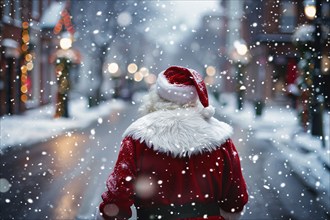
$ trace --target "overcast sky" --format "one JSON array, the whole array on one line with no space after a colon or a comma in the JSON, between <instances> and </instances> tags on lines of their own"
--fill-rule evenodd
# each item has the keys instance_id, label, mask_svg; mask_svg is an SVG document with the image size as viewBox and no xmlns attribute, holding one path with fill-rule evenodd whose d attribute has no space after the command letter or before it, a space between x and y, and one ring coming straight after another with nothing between
<instances>
[{"instance_id":1,"label":"overcast sky","mask_svg":"<svg viewBox=\"0 0 330 220\"><path fill-rule=\"evenodd\" d=\"M177 47L177 43L187 35L195 31L202 17L206 13L221 13L220 5L220 1L216 0L211 1L203 0L178 0L174 1L159 1L155 2L155 9L167 19L165 21L163 18L154 20L145 30L152 37L157 39L159 43L164 44L168 47Z\"/></svg>"},{"instance_id":2,"label":"overcast sky","mask_svg":"<svg viewBox=\"0 0 330 220\"><path fill-rule=\"evenodd\" d=\"M215 12L219 12L220 10L220 1L195 0L179 0L175 1L171 1L172 5L173 11L174 16L177 16L180 20L182 17L185 21L187 25L192 27L198 24L198 22L203 14L214 11Z\"/></svg>"}]
</instances>

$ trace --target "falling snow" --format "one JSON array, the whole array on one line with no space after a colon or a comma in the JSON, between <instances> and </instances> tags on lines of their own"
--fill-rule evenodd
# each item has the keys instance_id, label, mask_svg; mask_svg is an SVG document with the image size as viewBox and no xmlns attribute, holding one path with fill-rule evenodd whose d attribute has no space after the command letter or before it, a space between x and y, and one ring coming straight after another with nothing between
<instances>
[{"instance_id":1,"label":"falling snow","mask_svg":"<svg viewBox=\"0 0 330 220\"><path fill-rule=\"evenodd\" d=\"M306 18L314 11L312 6L306 13L304 1L133 1L77 0L67 4L63 1L18 1L1 1L0 38L0 95L1 99L0 112L1 133L0 154L1 159L0 184L1 219L95 219L99 217L98 207L101 201L101 195L106 189L106 178L114 169L125 129L140 117L137 112L149 88L156 83L158 73L171 65L179 65L198 70L202 75L207 86L210 102L216 109L216 118L229 124L235 129L232 138L238 150L230 155L240 160L242 172L247 184L249 201L241 219L328 219L330 215L330 159L329 64L329 24L321 19L329 18L330 1L322 0L323 15ZM161 189L171 180L164 176L135 178L130 172L122 179L122 183L135 184L137 195L145 199L151 199L158 193L167 196ZM226 165L221 157L204 171L197 174L198 181L208 181L210 174L223 176L219 169ZM106 204L105 213L116 216L120 211L116 204ZM180 176L187 177L192 176L195 168L188 166L179 169ZM313 135L315 126L322 129L323 135ZM212 199L212 194L200 193L204 200ZM179 200L185 198L184 193L174 194ZM136 207L132 206L133 215L132 219L136 219ZM67 66L70 70L68 76L63 78ZM63 115L66 100L68 116ZM234 213L237 209L229 207L228 211ZM320 48L312 43L316 38ZM128 164L121 164L122 168L128 169ZM320 119L317 123L313 122L317 115ZM172 186L185 188L185 184ZM206 165L203 160L197 167ZM197 149L188 147L192 153ZM320 27L316 25L318 21L322 23ZM62 65L60 58L66 60Z\"/></svg>"}]
</instances>

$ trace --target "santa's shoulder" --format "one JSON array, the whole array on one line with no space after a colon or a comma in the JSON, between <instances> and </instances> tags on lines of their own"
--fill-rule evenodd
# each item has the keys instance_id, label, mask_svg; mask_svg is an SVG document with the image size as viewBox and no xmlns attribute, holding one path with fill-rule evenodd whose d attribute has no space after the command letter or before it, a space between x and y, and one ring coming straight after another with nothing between
<instances>
[{"instance_id":1,"label":"santa's shoulder","mask_svg":"<svg viewBox=\"0 0 330 220\"><path fill-rule=\"evenodd\" d=\"M213 151L223 144L231 137L233 130L231 126L224 122L222 122L213 117L206 119L197 111L190 109L176 109L174 110L163 110L150 113L138 119L128 127L124 133L124 136L129 136L141 142L145 142L147 146L161 152L169 153L175 156L190 155L205 151Z\"/></svg>"}]
</instances>

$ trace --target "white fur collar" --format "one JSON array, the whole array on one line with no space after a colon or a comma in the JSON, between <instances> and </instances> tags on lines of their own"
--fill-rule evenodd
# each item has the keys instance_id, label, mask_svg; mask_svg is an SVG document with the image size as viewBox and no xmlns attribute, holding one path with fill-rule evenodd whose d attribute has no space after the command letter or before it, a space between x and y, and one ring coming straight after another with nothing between
<instances>
[{"instance_id":1,"label":"white fur collar","mask_svg":"<svg viewBox=\"0 0 330 220\"><path fill-rule=\"evenodd\" d=\"M124 133L124 136L130 136L141 142L145 141L147 146L157 151L166 153L181 157L188 155L196 154L205 151L211 151L217 148L229 138L233 130L231 126L214 118L206 119L198 112L196 108L189 108L187 109L161 110L150 113L140 118L129 126Z\"/></svg>"}]
</instances>

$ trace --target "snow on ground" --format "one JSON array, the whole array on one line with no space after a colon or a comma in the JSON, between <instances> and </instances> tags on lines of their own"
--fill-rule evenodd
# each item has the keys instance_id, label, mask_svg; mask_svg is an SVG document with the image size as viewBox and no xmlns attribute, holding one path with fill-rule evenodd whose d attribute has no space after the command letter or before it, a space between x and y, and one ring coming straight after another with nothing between
<instances>
[{"instance_id":1,"label":"snow on ground","mask_svg":"<svg viewBox=\"0 0 330 220\"><path fill-rule=\"evenodd\" d=\"M254 106L246 102L242 111L236 110L236 99L233 94L223 94L220 100L220 105L218 108L219 113L227 118L233 123L239 124L239 126L252 131L256 138L270 141L282 154L285 159L291 167L293 172L309 187L315 190L318 195L322 197L330 195L330 154L329 133L330 115L329 111L324 113L324 119L323 123L325 139L325 146L322 146L322 141L318 138L313 136L309 133L304 132L299 125L299 121L296 110L287 106L275 105L270 105L265 107L262 116L256 118ZM330 207L330 200L321 200L326 203L326 207Z\"/></svg>"},{"instance_id":2,"label":"snow on ground","mask_svg":"<svg viewBox=\"0 0 330 220\"><path fill-rule=\"evenodd\" d=\"M220 100L220 104L216 106L219 113L234 123L238 124L243 128L249 129L257 138L271 141L275 147L279 150L291 166L293 171L298 175L305 184L314 189L321 195L325 193L329 195L330 178L324 178L330 175L329 171L330 167L329 126L329 112L324 114L324 123L326 147L322 147L321 141L307 133L303 132L298 123L298 119L295 110L285 106L274 105L265 107L262 116L256 118L254 106L246 102L243 110L238 112L235 108L236 100L233 94L223 94ZM0 154L5 148L16 147L23 147L27 145L44 141L63 133L67 132L69 136L71 130L86 127L93 122L97 120L102 124L102 116L109 114L112 110L124 108L125 102L118 100L109 101L91 109L87 107L87 100L83 99L76 99L69 102L70 118L54 118L54 104L47 105L42 107L27 111L22 115L4 116L0 119L1 135ZM329 208L330 204L326 204Z\"/></svg>"},{"instance_id":3,"label":"snow on ground","mask_svg":"<svg viewBox=\"0 0 330 220\"><path fill-rule=\"evenodd\" d=\"M19 115L5 116L1 117L0 122L1 139L0 148L0 153L3 153L4 148L17 147L21 147L35 143L42 142L65 132L69 135L70 131L74 129L87 127L88 125L97 120L102 123L102 117L108 114L115 109L120 109L124 107L124 102L120 100L114 100L106 102L94 108L88 108L87 100L82 98L80 99L76 99L69 102L69 111L70 118L53 118L55 110L54 104L47 105L42 107L26 111L23 115Z\"/></svg>"},{"instance_id":4,"label":"snow on ground","mask_svg":"<svg viewBox=\"0 0 330 220\"><path fill-rule=\"evenodd\" d=\"M322 147L322 141L318 138L313 136L309 133L304 132L299 123L299 119L296 110L289 107L290 106L273 105L269 105L264 108L262 116L256 116L254 107L250 102L246 102L242 111L236 110L236 99L233 94L223 94L220 101L220 107L216 108L218 112L226 117L228 117L231 122L239 124L240 127L253 130L256 138L265 139L280 143L285 143L285 145L293 143L298 145L305 151L310 151L329 150L329 125L330 115L329 111L324 113L323 127L324 129L325 141L326 147Z\"/></svg>"}]
</instances>

